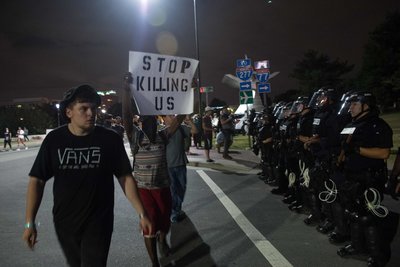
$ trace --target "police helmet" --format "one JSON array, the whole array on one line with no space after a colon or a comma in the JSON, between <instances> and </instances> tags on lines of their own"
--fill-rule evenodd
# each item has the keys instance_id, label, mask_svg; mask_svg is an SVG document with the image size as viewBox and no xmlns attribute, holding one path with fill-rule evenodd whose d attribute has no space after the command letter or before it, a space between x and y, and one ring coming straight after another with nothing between
<instances>
[{"instance_id":1,"label":"police helmet","mask_svg":"<svg viewBox=\"0 0 400 267\"><path fill-rule=\"evenodd\" d=\"M289 117L290 113L291 106L293 105L293 102L290 102L288 103L283 106L282 107L281 111L277 118L278 118L278 120L284 119L288 117Z\"/></svg>"},{"instance_id":2,"label":"police helmet","mask_svg":"<svg viewBox=\"0 0 400 267\"><path fill-rule=\"evenodd\" d=\"M279 108L285 104L285 102L283 101L279 101L274 107L272 111L273 114L275 114Z\"/></svg>"},{"instance_id":3,"label":"police helmet","mask_svg":"<svg viewBox=\"0 0 400 267\"><path fill-rule=\"evenodd\" d=\"M290 113L293 114L297 114L301 113L304 109L308 107L309 98L304 96L299 96L296 101L294 101L291 107Z\"/></svg>"},{"instance_id":4,"label":"police helmet","mask_svg":"<svg viewBox=\"0 0 400 267\"><path fill-rule=\"evenodd\" d=\"M349 109L351 102L349 102L349 100L350 96L355 92L352 90L349 91L343 94L340 100L339 106L338 115L345 115L349 113Z\"/></svg>"},{"instance_id":5,"label":"police helmet","mask_svg":"<svg viewBox=\"0 0 400 267\"><path fill-rule=\"evenodd\" d=\"M376 108L376 99L374 95L370 92L364 91L360 91L362 92L357 92L352 94L349 98L349 102L359 102L363 104L367 104L370 109L372 109Z\"/></svg>"},{"instance_id":6,"label":"police helmet","mask_svg":"<svg viewBox=\"0 0 400 267\"><path fill-rule=\"evenodd\" d=\"M308 105L309 107L313 109L317 109L325 106L330 104L331 100L333 102L335 102L337 97L336 94L335 90L331 88L322 88L315 92L314 93Z\"/></svg>"}]
</instances>

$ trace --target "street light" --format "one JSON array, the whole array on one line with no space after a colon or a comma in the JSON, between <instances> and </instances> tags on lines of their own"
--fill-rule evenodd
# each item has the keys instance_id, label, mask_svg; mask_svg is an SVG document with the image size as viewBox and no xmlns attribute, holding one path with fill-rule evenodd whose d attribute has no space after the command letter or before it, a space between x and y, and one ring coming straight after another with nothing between
<instances>
[{"instance_id":1,"label":"street light","mask_svg":"<svg viewBox=\"0 0 400 267\"><path fill-rule=\"evenodd\" d=\"M58 128L60 125L60 109L59 111L60 107L60 105L61 104L57 103L55 105L57 109L57 114Z\"/></svg>"},{"instance_id":2,"label":"street light","mask_svg":"<svg viewBox=\"0 0 400 267\"><path fill-rule=\"evenodd\" d=\"M200 59L199 52L198 34L197 17L196 0L193 0L194 12L194 18L195 36L195 40L196 54L196 58L199 62L196 73L197 78L197 82L199 99L199 112L200 116L202 114L201 101L201 94L200 89L201 85L200 72L200 62L199 57Z\"/></svg>"}]
</instances>

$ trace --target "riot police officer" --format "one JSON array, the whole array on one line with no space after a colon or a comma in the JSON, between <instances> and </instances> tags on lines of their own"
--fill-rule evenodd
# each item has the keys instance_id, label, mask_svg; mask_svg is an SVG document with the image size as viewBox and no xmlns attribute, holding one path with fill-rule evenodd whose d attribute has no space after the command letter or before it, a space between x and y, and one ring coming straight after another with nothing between
<instances>
[{"instance_id":1,"label":"riot police officer","mask_svg":"<svg viewBox=\"0 0 400 267\"><path fill-rule=\"evenodd\" d=\"M342 132L344 139L342 147L345 155L343 165L346 181L339 190L340 195L345 201L345 209L350 221L350 229L351 243L346 246L339 249L337 253L341 256L352 255L367 252L369 253L368 266L384 266L388 261L390 257L390 245L388 241L383 238L381 226L384 218L387 214L387 210L383 209L379 202L383 198L384 186L387 178L385 174L386 165L384 160L389 157L392 144L392 130L388 124L378 116L379 112L376 103L375 97L370 92L358 92L351 96L349 100L351 103L349 110L353 121L345 127Z\"/></svg>"},{"instance_id":2,"label":"riot police officer","mask_svg":"<svg viewBox=\"0 0 400 267\"><path fill-rule=\"evenodd\" d=\"M289 204L288 209L296 211L300 211L303 206L303 192L304 181L303 177L304 171L310 167L312 159L309 151L304 148L304 143L310 139L312 135L312 126L314 114L314 110L308 106L309 102L308 97L301 96L294 103L292 107L292 112L298 114L298 118L296 128L296 134L295 147L297 158L299 164L298 173L296 173L296 178L295 182L292 186L291 194L282 201Z\"/></svg>"},{"instance_id":3,"label":"riot police officer","mask_svg":"<svg viewBox=\"0 0 400 267\"><path fill-rule=\"evenodd\" d=\"M309 148L314 159L314 166L312 166L309 173L310 179L309 193L307 199L312 213L304 220L305 224L310 225L319 224L318 229L322 227L328 229L321 232L327 232L331 227L330 222L332 221L329 207L325 205L323 207L319 198L319 194L324 188L324 184L328 179L330 174L332 157L340 147L340 131L337 117L336 94L334 89L326 89L322 88L317 91L312 98L309 105L312 107L316 106L316 110L313 121L312 134L311 138L305 142L305 146ZM322 220L328 218L328 223ZM322 208L324 207L325 212L323 213Z\"/></svg>"}]
</instances>

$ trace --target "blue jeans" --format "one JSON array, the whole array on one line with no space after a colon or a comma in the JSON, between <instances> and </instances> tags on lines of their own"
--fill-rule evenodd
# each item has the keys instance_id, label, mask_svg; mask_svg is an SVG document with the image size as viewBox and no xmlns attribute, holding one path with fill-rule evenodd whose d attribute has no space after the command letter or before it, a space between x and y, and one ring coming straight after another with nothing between
<instances>
[{"instance_id":1,"label":"blue jeans","mask_svg":"<svg viewBox=\"0 0 400 267\"><path fill-rule=\"evenodd\" d=\"M177 220L178 217L181 212L182 208L182 205L184 198L186 190L187 178L187 170L186 165L182 165L184 166L180 166L168 168L169 175L171 180L171 187L170 185L172 200L172 206L171 219L172 221Z\"/></svg>"}]
</instances>

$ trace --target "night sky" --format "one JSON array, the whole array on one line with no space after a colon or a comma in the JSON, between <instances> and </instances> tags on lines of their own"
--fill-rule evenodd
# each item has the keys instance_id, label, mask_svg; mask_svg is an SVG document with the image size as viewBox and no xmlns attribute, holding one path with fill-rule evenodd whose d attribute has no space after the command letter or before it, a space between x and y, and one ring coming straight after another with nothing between
<instances>
[{"instance_id":1,"label":"night sky","mask_svg":"<svg viewBox=\"0 0 400 267\"><path fill-rule=\"evenodd\" d=\"M149 0L146 13L138 0L3 0L0 12L0 65L1 75L0 104L21 97L46 97L59 100L66 89L84 83L89 83L99 89L119 89L122 85L122 78L128 67L128 50L168 54L196 58L193 0ZM203 86L214 86L214 93L209 95L209 99L216 97L234 106L239 103L238 91L220 83L225 73L235 74L235 62L246 54L252 61L270 59L271 72L280 71L280 75L271 80L272 96L297 87L296 81L288 77L296 62L301 59L306 50L312 49L325 53L333 59L338 58L356 66L355 71L360 68L364 46L368 39L368 34L378 25L383 22L387 13L400 8L400 0L302 0L273 0L271 4L264 0L196 0L201 82Z\"/></svg>"}]
</instances>

